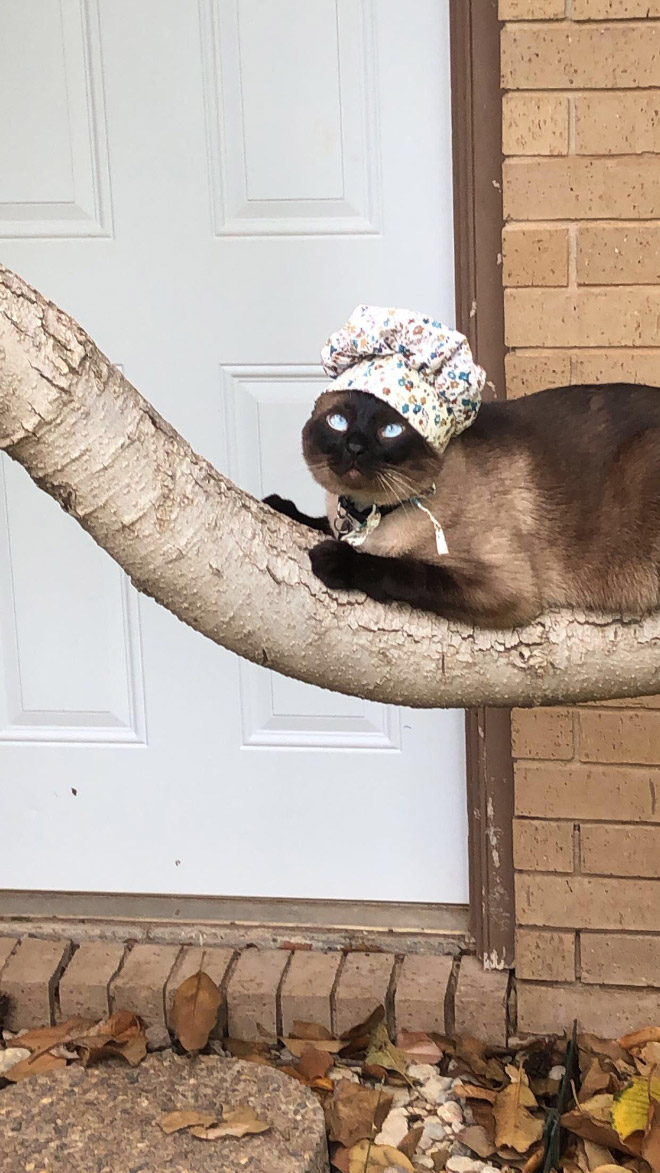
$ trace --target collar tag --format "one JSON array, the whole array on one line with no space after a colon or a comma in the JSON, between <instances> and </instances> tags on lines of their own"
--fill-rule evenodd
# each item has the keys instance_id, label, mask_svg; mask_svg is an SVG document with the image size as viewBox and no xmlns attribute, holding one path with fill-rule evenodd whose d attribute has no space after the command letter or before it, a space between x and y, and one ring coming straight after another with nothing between
<instances>
[{"instance_id":1,"label":"collar tag","mask_svg":"<svg viewBox=\"0 0 660 1173\"><path fill-rule=\"evenodd\" d=\"M359 510L347 496L340 496L337 505L337 510L333 525L338 540L344 541L353 546L361 546L367 538L378 526L381 520L381 510L375 503L368 510Z\"/></svg>"},{"instance_id":2,"label":"collar tag","mask_svg":"<svg viewBox=\"0 0 660 1173\"><path fill-rule=\"evenodd\" d=\"M380 524L383 514L392 512L392 507L383 507L382 511L378 505L374 504L368 509L360 510L348 496L343 495L338 498L336 515L334 519L333 526L337 538L355 547L361 546L367 538ZM437 554L443 556L449 553L444 531L441 525L419 497L409 498L409 503L418 508L428 516L434 526ZM431 486L431 493L435 492L435 486Z\"/></svg>"}]
</instances>

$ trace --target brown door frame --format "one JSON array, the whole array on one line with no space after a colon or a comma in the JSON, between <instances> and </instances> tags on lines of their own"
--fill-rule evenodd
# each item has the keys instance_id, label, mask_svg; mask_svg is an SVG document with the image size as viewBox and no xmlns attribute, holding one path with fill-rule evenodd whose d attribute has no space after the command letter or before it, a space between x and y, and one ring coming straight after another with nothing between
<instances>
[{"instance_id":1,"label":"brown door frame","mask_svg":"<svg viewBox=\"0 0 660 1173\"><path fill-rule=\"evenodd\" d=\"M504 355L504 316L501 260L503 212L501 131L502 99L500 81L500 27L496 0L450 0L456 297L457 325L468 337L476 357L488 372L487 398L505 398ZM511 717L509 709L479 708L467 712L466 729L471 931L486 968L510 968L514 963L513 808L513 768L511 746Z\"/></svg>"}]
</instances>

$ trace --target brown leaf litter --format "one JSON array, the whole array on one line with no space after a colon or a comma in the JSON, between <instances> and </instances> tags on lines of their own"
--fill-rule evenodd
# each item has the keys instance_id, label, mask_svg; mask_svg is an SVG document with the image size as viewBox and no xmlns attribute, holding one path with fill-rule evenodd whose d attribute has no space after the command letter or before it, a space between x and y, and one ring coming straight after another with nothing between
<instances>
[{"instance_id":1,"label":"brown leaf litter","mask_svg":"<svg viewBox=\"0 0 660 1173\"><path fill-rule=\"evenodd\" d=\"M401 1031L395 1040L387 1029L385 1008L377 1005L367 1019L338 1038L318 1023L295 1022L291 1038L209 1041L222 999L219 989L202 968L175 991L172 1026L182 1048L194 1054L209 1049L280 1069L315 1091L324 1107L332 1167L340 1173L416 1172L493 1173L497 1169L533 1173L552 1167L559 1173L660 1173L660 1027L652 1026L614 1041L583 1032L570 1046L567 1038L552 1036L513 1041L505 1048L467 1037L450 1038L433 1032ZM8 1036L0 1081L15 1082L44 1071L56 1071L72 1062L88 1065L116 1056L135 1066L145 1057L147 1044L143 1022L128 1010L120 1010L99 1022L76 1016L63 1023ZM248 1138L271 1127L245 1105L219 1108L216 1113L187 1109L159 1115L155 1104L154 1119L167 1135L183 1130L203 1141ZM554 1127L555 1149L548 1148Z\"/></svg>"}]
</instances>

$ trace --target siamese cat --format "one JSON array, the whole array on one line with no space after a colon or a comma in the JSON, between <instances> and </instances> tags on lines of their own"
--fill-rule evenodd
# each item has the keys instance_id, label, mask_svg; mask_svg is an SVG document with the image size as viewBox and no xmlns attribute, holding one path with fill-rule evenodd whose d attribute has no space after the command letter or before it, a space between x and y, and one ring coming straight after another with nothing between
<instances>
[{"instance_id":1,"label":"siamese cat","mask_svg":"<svg viewBox=\"0 0 660 1173\"><path fill-rule=\"evenodd\" d=\"M510 628L528 623L548 607L569 606L591 611L639 614L660 606L660 389L623 384L553 388L517 400L483 404L474 421L439 454L397 410L365 390L328 390L320 396L303 431L303 454L313 477L327 492L327 518L310 518L276 495L265 499L271 507L327 536L309 552L313 570L326 586L335 591L361 591L377 601L401 603L451 619L489 628Z\"/></svg>"}]
</instances>

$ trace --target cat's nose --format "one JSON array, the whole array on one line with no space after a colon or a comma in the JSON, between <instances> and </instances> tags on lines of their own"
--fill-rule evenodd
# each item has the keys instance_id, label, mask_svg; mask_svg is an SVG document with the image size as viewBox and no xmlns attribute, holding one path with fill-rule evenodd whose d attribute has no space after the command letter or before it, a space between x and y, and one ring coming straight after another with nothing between
<instances>
[{"instance_id":1,"label":"cat's nose","mask_svg":"<svg viewBox=\"0 0 660 1173\"><path fill-rule=\"evenodd\" d=\"M367 439L362 433L351 433L346 440L346 448L352 455L357 456L365 452L367 448Z\"/></svg>"}]
</instances>

